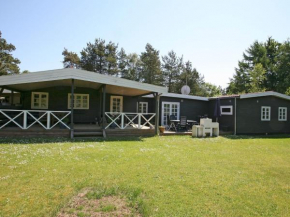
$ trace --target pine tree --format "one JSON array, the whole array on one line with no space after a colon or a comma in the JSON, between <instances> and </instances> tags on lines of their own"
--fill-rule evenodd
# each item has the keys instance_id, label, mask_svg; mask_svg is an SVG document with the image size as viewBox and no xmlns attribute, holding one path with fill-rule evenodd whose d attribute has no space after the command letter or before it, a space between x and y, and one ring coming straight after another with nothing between
<instances>
[{"instance_id":1,"label":"pine tree","mask_svg":"<svg viewBox=\"0 0 290 217\"><path fill-rule=\"evenodd\" d=\"M187 61L184 65L182 71L182 72L179 77L174 89L173 92L177 93L181 93L181 87L187 84L190 88L190 94L193 95L198 95L202 96L205 94L202 88L203 83L204 85L204 80L203 76L200 75L196 69L192 67L192 63L189 61Z\"/></svg>"},{"instance_id":2,"label":"pine tree","mask_svg":"<svg viewBox=\"0 0 290 217\"><path fill-rule=\"evenodd\" d=\"M254 69L249 72L250 80L249 88L250 92L261 92L265 91L265 87L264 89L263 85L266 78L265 73L266 75L266 71L263 67L261 63L259 63L254 66Z\"/></svg>"},{"instance_id":3,"label":"pine tree","mask_svg":"<svg viewBox=\"0 0 290 217\"><path fill-rule=\"evenodd\" d=\"M161 64L159 56L159 51L158 51L155 49L148 43L145 48L146 51L141 53L140 58L142 62L142 68L141 81L146 83L158 85L162 85L163 81L162 73L161 68Z\"/></svg>"},{"instance_id":4,"label":"pine tree","mask_svg":"<svg viewBox=\"0 0 290 217\"><path fill-rule=\"evenodd\" d=\"M62 53L63 57L64 55L63 65L64 63L64 68L80 68L80 60L79 56L75 53L73 52L69 52L65 47L64 50Z\"/></svg>"},{"instance_id":5,"label":"pine tree","mask_svg":"<svg viewBox=\"0 0 290 217\"><path fill-rule=\"evenodd\" d=\"M106 68L106 73L110 75L117 75L118 71L118 62L117 64L118 53L117 48L118 50L118 45L115 44L110 41L106 46L105 53L105 59L106 65L105 70Z\"/></svg>"},{"instance_id":6,"label":"pine tree","mask_svg":"<svg viewBox=\"0 0 290 217\"><path fill-rule=\"evenodd\" d=\"M124 49L122 47L121 49L118 53L118 65L119 71L118 76L122 78L127 78L128 69L127 69L128 67L127 56Z\"/></svg>"},{"instance_id":7,"label":"pine tree","mask_svg":"<svg viewBox=\"0 0 290 217\"><path fill-rule=\"evenodd\" d=\"M2 75L19 74L20 70L18 65L21 63L19 59L15 58L12 56L12 52L16 50L16 47L12 44L8 44L6 40L3 37L2 39L2 34L0 30L0 76Z\"/></svg>"},{"instance_id":8,"label":"pine tree","mask_svg":"<svg viewBox=\"0 0 290 217\"><path fill-rule=\"evenodd\" d=\"M87 47L82 50L81 53L81 57L80 64L82 69L90 71L97 72L101 74L106 74L106 47L105 40L99 39L95 39L95 43L87 43Z\"/></svg>"},{"instance_id":9,"label":"pine tree","mask_svg":"<svg viewBox=\"0 0 290 217\"><path fill-rule=\"evenodd\" d=\"M174 86L176 86L179 77L182 72L183 64L183 57L179 58L174 51L170 51L168 54L168 55L162 57L162 67L163 75L164 85L168 87L168 91L171 92L175 90Z\"/></svg>"}]
</instances>

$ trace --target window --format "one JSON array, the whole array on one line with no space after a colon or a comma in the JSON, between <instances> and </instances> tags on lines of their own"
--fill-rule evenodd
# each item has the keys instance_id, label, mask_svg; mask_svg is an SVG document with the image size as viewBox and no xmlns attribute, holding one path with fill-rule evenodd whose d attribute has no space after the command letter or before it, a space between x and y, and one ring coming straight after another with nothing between
<instances>
[{"instance_id":1,"label":"window","mask_svg":"<svg viewBox=\"0 0 290 217\"><path fill-rule=\"evenodd\" d=\"M48 100L49 94L45 92L32 92L31 103L31 108L36 109L48 109Z\"/></svg>"},{"instance_id":2,"label":"window","mask_svg":"<svg viewBox=\"0 0 290 217\"><path fill-rule=\"evenodd\" d=\"M271 114L271 107L266 106L262 106L261 109L261 121L270 121L271 117L270 118Z\"/></svg>"},{"instance_id":3,"label":"window","mask_svg":"<svg viewBox=\"0 0 290 217\"><path fill-rule=\"evenodd\" d=\"M222 115L233 115L233 106L220 106L221 114Z\"/></svg>"},{"instance_id":4,"label":"window","mask_svg":"<svg viewBox=\"0 0 290 217\"><path fill-rule=\"evenodd\" d=\"M123 111L123 97L121 96L111 96L110 108L110 112L114 112L118 113Z\"/></svg>"},{"instance_id":5,"label":"window","mask_svg":"<svg viewBox=\"0 0 290 217\"><path fill-rule=\"evenodd\" d=\"M278 112L278 120L281 121L287 121L287 107L279 107Z\"/></svg>"},{"instance_id":6,"label":"window","mask_svg":"<svg viewBox=\"0 0 290 217\"><path fill-rule=\"evenodd\" d=\"M74 94L74 109L89 109L89 94ZM71 109L71 93L69 93L68 96L68 109Z\"/></svg>"},{"instance_id":7,"label":"window","mask_svg":"<svg viewBox=\"0 0 290 217\"><path fill-rule=\"evenodd\" d=\"M139 107L137 102L138 113L148 113L148 102L139 102Z\"/></svg>"}]
</instances>

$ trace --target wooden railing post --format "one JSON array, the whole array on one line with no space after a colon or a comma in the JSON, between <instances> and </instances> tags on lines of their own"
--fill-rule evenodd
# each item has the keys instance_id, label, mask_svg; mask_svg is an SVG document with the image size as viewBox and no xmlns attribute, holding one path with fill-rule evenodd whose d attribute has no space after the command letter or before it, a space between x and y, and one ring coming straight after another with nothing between
<instances>
[{"instance_id":1,"label":"wooden railing post","mask_svg":"<svg viewBox=\"0 0 290 217\"><path fill-rule=\"evenodd\" d=\"M23 111L23 129L27 129L27 111Z\"/></svg>"},{"instance_id":2,"label":"wooden railing post","mask_svg":"<svg viewBox=\"0 0 290 217\"><path fill-rule=\"evenodd\" d=\"M50 115L51 111L47 111L47 129L50 129Z\"/></svg>"},{"instance_id":3,"label":"wooden railing post","mask_svg":"<svg viewBox=\"0 0 290 217\"><path fill-rule=\"evenodd\" d=\"M142 114L138 113L138 129L142 128L141 127L141 115Z\"/></svg>"},{"instance_id":4,"label":"wooden railing post","mask_svg":"<svg viewBox=\"0 0 290 217\"><path fill-rule=\"evenodd\" d=\"M124 129L124 113L121 113L121 129Z\"/></svg>"},{"instance_id":5,"label":"wooden railing post","mask_svg":"<svg viewBox=\"0 0 290 217\"><path fill-rule=\"evenodd\" d=\"M71 103L70 101L71 105L71 121L70 134L70 138L73 139L74 137L74 102L75 104L74 99L74 79L72 79L71 82Z\"/></svg>"}]
</instances>

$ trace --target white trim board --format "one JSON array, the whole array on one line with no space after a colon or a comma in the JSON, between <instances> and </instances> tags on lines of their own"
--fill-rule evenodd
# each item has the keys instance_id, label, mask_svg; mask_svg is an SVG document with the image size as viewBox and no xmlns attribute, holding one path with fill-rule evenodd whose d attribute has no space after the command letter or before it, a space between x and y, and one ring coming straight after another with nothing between
<instances>
[{"instance_id":1,"label":"white trim board","mask_svg":"<svg viewBox=\"0 0 290 217\"><path fill-rule=\"evenodd\" d=\"M290 96L287 96L287 95L272 91L267 91L269 92L253 93L244 94L240 95L241 100L242 99L248 98L259 97L270 96L274 96L276 97L285 99L290 100Z\"/></svg>"},{"instance_id":2,"label":"white trim board","mask_svg":"<svg viewBox=\"0 0 290 217\"><path fill-rule=\"evenodd\" d=\"M209 98L205 97L196 96L190 95L179 94L173 93L164 93L159 97L163 98L161 97L170 97L174 98L187 99L196 100L205 101L209 101ZM155 97L151 94L149 95L142 96L145 98L151 98Z\"/></svg>"}]
</instances>

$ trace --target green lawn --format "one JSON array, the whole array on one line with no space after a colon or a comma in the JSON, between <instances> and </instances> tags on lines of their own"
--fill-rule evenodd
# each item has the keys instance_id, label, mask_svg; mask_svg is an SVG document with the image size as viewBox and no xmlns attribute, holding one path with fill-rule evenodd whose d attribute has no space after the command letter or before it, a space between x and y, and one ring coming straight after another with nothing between
<instances>
[{"instance_id":1,"label":"green lawn","mask_svg":"<svg viewBox=\"0 0 290 217\"><path fill-rule=\"evenodd\" d=\"M290 216L290 138L264 137L225 137L201 139L194 139L185 136L160 137L104 141L99 140L81 141L33 139L0 140L0 216L53 216L79 191L83 188L92 187L100 191L107 189L114 189L132 200L134 194L140 213L144 216Z\"/></svg>"}]
</instances>

